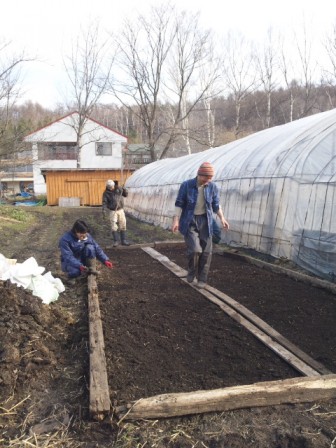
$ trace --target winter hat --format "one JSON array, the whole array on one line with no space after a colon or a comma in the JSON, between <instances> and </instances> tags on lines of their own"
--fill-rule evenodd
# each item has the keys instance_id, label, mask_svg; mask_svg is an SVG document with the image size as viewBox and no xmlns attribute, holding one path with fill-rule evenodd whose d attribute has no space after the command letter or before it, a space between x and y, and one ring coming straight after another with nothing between
<instances>
[{"instance_id":1,"label":"winter hat","mask_svg":"<svg viewBox=\"0 0 336 448\"><path fill-rule=\"evenodd\" d=\"M113 187L115 186L115 182L112 180L107 180L106 185L108 187Z\"/></svg>"},{"instance_id":2,"label":"winter hat","mask_svg":"<svg viewBox=\"0 0 336 448\"><path fill-rule=\"evenodd\" d=\"M209 162L205 162L203 163L202 163L198 170L197 175L205 176L209 177L213 177L214 175L214 169L213 165Z\"/></svg>"}]
</instances>

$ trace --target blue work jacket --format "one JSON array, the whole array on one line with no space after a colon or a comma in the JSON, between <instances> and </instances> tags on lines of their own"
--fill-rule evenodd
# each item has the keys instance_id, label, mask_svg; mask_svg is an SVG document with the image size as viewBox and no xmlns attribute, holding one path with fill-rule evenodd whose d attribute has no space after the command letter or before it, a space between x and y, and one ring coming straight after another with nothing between
<instances>
[{"instance_id":1,"label":"blue work jacket","mask_svg":"<svg viewBox=\"0 0 336 448\"><path fill-rule=\"evenodd\" d=\"M179 230L181 234L186 235L189 227L193 219L198 195L197 177L183 182L180 187L177 198L174 206L182 208L182 212L179 223ZM213 183L211 182L204 187L204 193L209 235L212 235L213 213L217 213L219 209L219 196L218 187Z\"/></svg>"},{"instance_id":2,"label":"blue work jacket","mask_svg":"<svg viewBox=\"0 0 336 448\"><path fill-rule=\"evenodd\" d=\"M109 259L103 251L89 233L86 241L80 240L70 231L64 234L59 241L59 246L61 253L61 266L63 271L72 273L76 272L79 268L85 261L86 245L90 245L90 252L92 252L91 256L96 257L99 261L103 263Z\"/></svg>"}]
</instances>

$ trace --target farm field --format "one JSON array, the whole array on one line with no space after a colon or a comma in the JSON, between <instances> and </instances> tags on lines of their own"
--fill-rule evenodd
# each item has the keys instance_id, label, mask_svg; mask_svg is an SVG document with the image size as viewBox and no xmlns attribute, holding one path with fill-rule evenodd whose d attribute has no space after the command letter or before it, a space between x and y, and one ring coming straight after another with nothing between
<instances>
[{"instance_id":1,"label":"farm field","mask_svg":"<svg viewBox=\"0 0 336 448\"><path fill-rule=\"evenodd\" d=\"M324 448L336 446L336 399L325 401L254 408L165 419L118 421L115 414L101 422L89 420L89 356L88 351L87 282L80 279L75 286L67 287L56 302L46 305L27 291L0 281L0 429L0 447L107 447L130 448L146 447L273 448ZM105 340L107 366L112 405L116 406L161 393L188 392L299 377L298 372L217 307L139 248L113 248L107 221L102 221L101 208L33 207L24 212L33 216L28 225L21 227L14 221L0 221L2 236L1 254L21 262L32 256L56 277L62 278L57 241L78 217L87 221L94 237L110 257L115 266L111 271L100 265L97 280ZM336 296L329 292L256 267L229 255L215 254L213 260L208 283L238 301L332 372L336 373ZM166 231L128 218L129 239L134 243L149 243L179 238ZM186 267L183 244L156 249L182 267Z\"/></svg>"}]
</instances>

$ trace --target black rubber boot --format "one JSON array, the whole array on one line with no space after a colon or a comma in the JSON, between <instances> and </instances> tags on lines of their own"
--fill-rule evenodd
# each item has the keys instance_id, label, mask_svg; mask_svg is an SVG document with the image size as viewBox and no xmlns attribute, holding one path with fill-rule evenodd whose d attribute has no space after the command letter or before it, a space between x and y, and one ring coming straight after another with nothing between
<instances>
[{"instance_id":1,"label":"black rubber boot","mask_svg":"<svg viewBox=\"0 0 336 448\"><path fill-rule=\"evenodd\" d=\"M130 246L130 244L126 239L126 231L120 231L121 240L121 244L124 246Z\"/></svg>"},{"instance_id":2,"label":"black rubber boot","mask_svg":"<svg viewBox=\"0 0 336 448\"><path fill-rule=\"evenodd\" d=\"M112 231L113 243L113 247L117 247L119 245L118 232L114 231Z\"/></svg>"},{"instance_id":3,"label":"black rubber boot","mask_svg":"<svg viewBox=\"0 0 336 448\"><path fill-rule=\"evenodd\" d=\"M192 283L194 281L198 269L199 253L193 253L188 256L188 270L187 279L188 283Z\"/></svg>"}]
</instances>

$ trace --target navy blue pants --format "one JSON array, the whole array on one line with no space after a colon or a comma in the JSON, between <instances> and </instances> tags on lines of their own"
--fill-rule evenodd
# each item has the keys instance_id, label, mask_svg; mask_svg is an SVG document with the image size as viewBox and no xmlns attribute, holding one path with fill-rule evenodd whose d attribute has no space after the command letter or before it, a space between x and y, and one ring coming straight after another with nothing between
<instances>
[{"instance_id":1,"label":"navy blue pants","mask_svg":"<svg viewBox=\"0 0 336 448\"><path fill-rule=\"evenodd\" d=\"M87 259L90 258L96 258L96 252L94 246L91 244L85 244L79 258L78 259L81 263L82 265L87 266ZM69 278L73 278L77 277L81 275L81 272L78 266L75 266L69 263L64 263L62 266L62 270L68 274Z\"/></svg>"}]
</instances>

